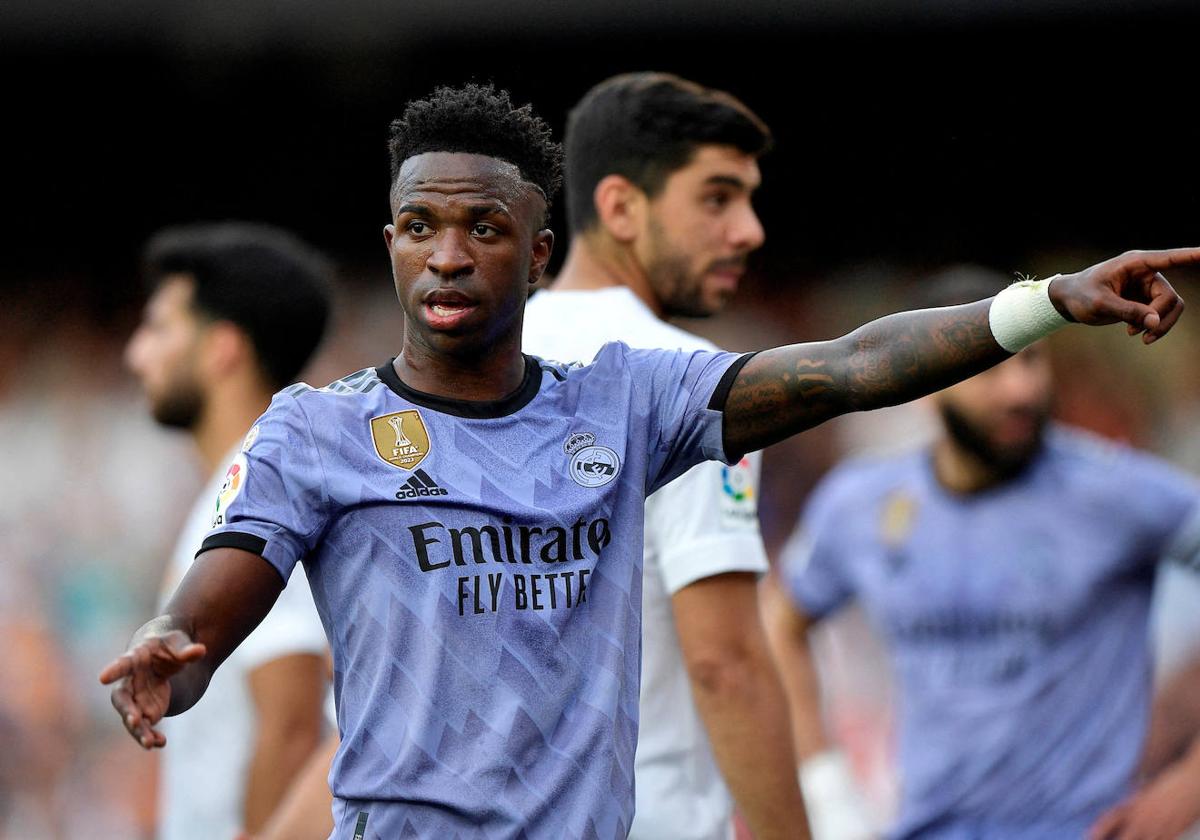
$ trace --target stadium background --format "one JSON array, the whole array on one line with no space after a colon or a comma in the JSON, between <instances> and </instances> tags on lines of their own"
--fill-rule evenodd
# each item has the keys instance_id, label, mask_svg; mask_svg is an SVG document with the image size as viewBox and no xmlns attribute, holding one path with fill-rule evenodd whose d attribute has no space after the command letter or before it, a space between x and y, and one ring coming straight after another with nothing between
<instances>
[{"instance_id":1,"label":"stadium background","mask_svg":"<svg viewBox=\"0 0 1200 840\"><path fill-rule=\"evenodd\" d=\"M591 84L617 71L663 68L736 93L761 114L777 134L757 204L769 237L729 314L692 326L735 350L831 336L899 307L923 273L968 259L1011 272L1049 273L1134 247L1200 244L1194 37L1200 13L1191 3L860 0L620 3L546 2L323 3L180 3L11 0L0 8L0 84L4 105L4 245L0 253L0 637L0 837L146 837L148 761L120 730L94 674L151 609L168 546L201 477L184 440L154 429L118 356L143 300L135 269L139 246L158 226L201 219L252 218L291 227L333 256L340 266L338 324L308 379L320 382L380 360L397 346L397 323L380 231L387 219L385 129L404 101L442 83L492 79L535 107L561 132L567 109ZM1118 330L1060 335L1054 341L1063 372L1061 415L1200 469L1200 327L1192 311L1169 340L1138 353ZM777 550L811 484L840 451L903 436L912 412L825 426L775 448L767 460L761 503L768 546ZM844 698L835 717L852 740L876 744L883 681L876 667L841 677ZM1197 276L1179 276L1183 296L1197 300ZM865 745L859 766L875 767Z\"/></svg>"}]
</instances>

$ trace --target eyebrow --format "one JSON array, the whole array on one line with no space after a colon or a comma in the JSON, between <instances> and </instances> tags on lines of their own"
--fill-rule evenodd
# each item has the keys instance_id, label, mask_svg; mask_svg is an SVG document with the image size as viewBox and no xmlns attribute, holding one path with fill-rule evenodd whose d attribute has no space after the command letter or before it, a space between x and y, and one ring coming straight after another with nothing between
<instances>
[{"instance_id":1,"label":"eyebrow","mask_svg":"<svg viewBox=\"0 0 1200 840\"><path fill-rule=\"evenodd\" d=\"M739 190L752 191L752 188L745 182L736 176L717 174L707 178L704 183L708 185L715 185L728 186Z\"/></svg>"},{"instance_id":2,"label":"eyebrow","mask_svg":"<svg viewBox=\"0 0 1200 840\"><path fill-rule=\"evenodd\" d=\"M470 205L466 209L471 218L476 219L491 215L500 215L511 218L511 214L503 204L496 202L490 202L482 204ZM428 216L432 214L432 209L426 204L408 202L397 208L396 215L411 214L422 216Z\"/></svg>"}]
</instances>

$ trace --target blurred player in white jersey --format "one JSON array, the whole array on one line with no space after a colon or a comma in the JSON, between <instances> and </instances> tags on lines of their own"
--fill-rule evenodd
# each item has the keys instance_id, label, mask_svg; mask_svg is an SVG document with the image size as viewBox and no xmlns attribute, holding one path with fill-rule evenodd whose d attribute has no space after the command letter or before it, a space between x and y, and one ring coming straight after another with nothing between
<instances>
[{"instance_id":1,"label":"blurred player in white jersey","mask_svg":"<svg viewBox=\"0 0 1200 840\"><path fill-rule=\"evenodd\" d=\"M127 364L139 379L158 423L190 433L203 466L211 474L180 534L162 586L164 601L187 572L205 535L221 515L218 500L223 489L245 480L234 461L252 423L268 405L274 392L294 380L321 340L329 310L325 262L291 234L261 225L228 223L167 229L152 239L144 252L144 272L153 289L141 323L125 350ZM227 840L243 827L259 829L321 737L327 643L304 576L295 576L263 622L226 662L191 715L164 724L173 748L162 756L159 835L164 840Z\"/></svg>"},{"instance_id":2,"label":"blurred player in white jersey","mask_svg":"<svg viewBox=\"0 0 1200 840\"><path fill-rule=\"evenodd\" d=\"M711 343L664 321L673 316L709 316L719 311L734 294L748 254L762 245L765 236L750 200L760 181L757 159L770 146L770 132L757 116L733 97L663 73L637 73L614 77L593 88L571 111L565 138L565 191L572 241L562 270L550 290L536 293L525 310L524 347L548 359L589 361L607 341L620 340L634 347L714 349ZM638 804L630 838L717 840L730 836L735 798L757 838L803 837L805 819L789 744L779 735L788 729L786 704L758 614L756 578L768 568L757 522L758 454L752 454L733 467L713 462L699 465L646 500L643 600L643 649L640 732L635 762Z\"/></svg>"}]
</instances>

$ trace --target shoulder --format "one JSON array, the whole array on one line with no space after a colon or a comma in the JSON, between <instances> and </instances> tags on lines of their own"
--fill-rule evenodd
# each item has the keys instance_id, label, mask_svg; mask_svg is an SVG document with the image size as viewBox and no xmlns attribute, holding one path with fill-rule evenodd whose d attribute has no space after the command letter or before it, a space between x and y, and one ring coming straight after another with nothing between
<instances>
[{"instance_id":1,"label":"shoulder","mask_svg":"<svg viewBox=\"0 0 1200 840\"><path fill-rule=\"evenodd\" d=\"M586 374L624 370L629 368L667 359L674 359L683 354L678 350L648 349L636 349L623 340L605 342L596 353L591 362L585 365L573 366L580 372Z\"/></svg>"},{"instance_id":2,"label":"shoulder","mask_svg":"<svg viewBox=\"0 0 1200 840\"><path fill-rule=\"evenodd\" d=\"M826 515L843 515L870 509L875 501L893 494L898 490L914 486L928 450L922 449L885 457L855 457L844 460L828 472L814 488L807 505L810 511L820 511Z\"/></svg>"},{"instance_id":3,"label":"shoulder","mask_svg":"<svg viewBox=\"0 0 1200 840\"><path fill-rule=\"evenodd\" d=\"M620 340L626 344L633 347L689 351L699 350L716 351L721 348L708 340L661 319L644 307L640 307L621 314L621 323L610 325L611 334L620 335Z\"/></svg>"},{"instance_id":4,"label":"shoulder","mask_svg":"<svg viewBox=\"0 0 1200 840\"><path fill-rule=\"evenodd\" d=\"M1196 477L1152 454L1075 428L1056 426L1047 434L1046 450L1049 461L1056 471L1056 480L1070 484L1072 497L1111 507L1119 515L1154 519L1173 515L1180 509L1190 508L1200 501L1200 482Z\"/></svg>"},{"instance_id":5,"label":"shoulder","mask_svg":"<svg viewBox=\"0 0 1200 840\"><path fill-rule=\"evenodd\" d=\"M691 350L699 349L712 350L717 349L712 343L660 319L625 286L592 290L540 291L531 297L526 307L524 336L529 348L535 353L574 359L591 358L604 343L617 338L631 346Z\"/></svg>"},{"instance_id":6,"label":"shoulder","mask_svg":"<svg viewBox=\"0 0 1200 840\"><path fill-rule=\"evenodd\" d=\"M306 383L300 382L283 389L276 395L276 399L281 397L294 399L295 401L320 399L368 393L384 384L379 375L377 368L365 368L333 381L322 387L314 387Z\"/></svg>"},{"instance_id":7,"label":"shoulder","mask_svg":"<svg viewBox=\"0 0 1200 840\"><path fill-rule=\"evenodd\" d=\"M545 359L535 356L531 356L540 368L543 374L549 374L556 380L560 382L565 381L570 373L584 367L582 363L576 361L570 362L563 362Z\"/></svg>"},{"instance_id":8,"label":"shoulder","mask_svg":"<svg viewBox=\"0 0 1200 840\"><path fill-rule=\"evenodd\" d=\"M323 409L344 403L348 398L365 397L377 389L386 387L376 368L365 368L333 381L321 387L317 387L301 382L288 386L275 394L268 413L273 415L297 413L304 415L320 413Z\"/></svg>"},{"instance_id":9,"label":"shoulder","mask_svg":"<svg viewBox=\"0 0 1200 840\"><path fill-rule=\"evenodd\" d=\"M1157 483L1167 483L1196 486L1197 480L1181 469L1150 453L1125 444L1110 440L1077 428L1055 425L1048 432L1046 438L1046 453L1053 464L1073 478L1098 482L1107 487L1127 489L1140 481L1147 480Z\"/></svg>"}]
</instances>

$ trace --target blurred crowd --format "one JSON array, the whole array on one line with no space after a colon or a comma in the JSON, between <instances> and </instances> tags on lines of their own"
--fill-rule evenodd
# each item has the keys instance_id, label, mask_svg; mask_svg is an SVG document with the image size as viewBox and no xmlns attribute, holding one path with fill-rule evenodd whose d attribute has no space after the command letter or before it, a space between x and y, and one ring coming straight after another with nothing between
<instances>
[{"instance_id":1,"label":"blurred crowd","mask_svg":"<svg viewBox=\"0 0 1200 840\"><path fill-rule=\"evenodd\" d=\"M168 551L203 475L183 437L156 428L121 360L122 350L138 312L97 313L60 291L20 293L0 311L0 456L9 478L0 485L0 723L0 837L100 838L152 836L153 818L128 792L152 784L151 757L138 749L116 723L96 672L152 609ZM1120 330L1067 330L1052 339L1055 363L1062 371L1057 414L1069 422L1149 449L1190 470L1200 472L1200 379L1193 368L1200 351L1200 324L1187 316L1169 339L1144 352L1119 352L1115 345L1128 340ZM717 318L685 325L733 351L838 335L873 317L900 309L925 270L864 262L821 277L749 277L731 309ZM820 650L831 727L847 749L882 821L892 807L895 787L888 770L888 681L886 661L865 622L853 613L823 629ZM910 445L927 435L931 424L921 404L840 419L772 448L765 456L760 508L764 538L773 556L791 531L807 492L826 470L845 454ZM398 347L400 321L381 253L378 267L343 269L333 329L304 380L319 385L360 367L379 365L381 348ZM1186 656L1200 631L1176 632L1196 617L1167 587L1160 594L1160 675ZM1094 254L1054 254L1021 269L1042 274L1087 263ZM1185 299L1196 285L1185 278L1180 287Z\"/></svg>"}]
</instances>

